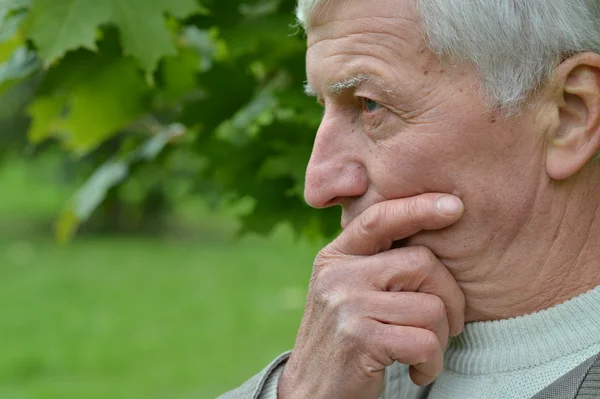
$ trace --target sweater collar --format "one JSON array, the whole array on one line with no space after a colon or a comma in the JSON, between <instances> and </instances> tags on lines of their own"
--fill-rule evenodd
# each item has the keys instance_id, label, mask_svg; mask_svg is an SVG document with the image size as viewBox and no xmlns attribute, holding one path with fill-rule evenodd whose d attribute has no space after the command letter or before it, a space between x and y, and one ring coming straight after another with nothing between
<instances>
[{"instance_id":1,"label":"sweater collar","mask_svg":"<svg viewBox=\"0 0 600 399\"><path fill-rule=\"evenodd\" d=\"M460 336L450 339L445 356L446 369L457 373L470 375L500 373L535 367L568 355L573 354L600 343L600 285L590 291L556 306L528 315L504 320L468 323Z\"/></svg>"}]
</instances>

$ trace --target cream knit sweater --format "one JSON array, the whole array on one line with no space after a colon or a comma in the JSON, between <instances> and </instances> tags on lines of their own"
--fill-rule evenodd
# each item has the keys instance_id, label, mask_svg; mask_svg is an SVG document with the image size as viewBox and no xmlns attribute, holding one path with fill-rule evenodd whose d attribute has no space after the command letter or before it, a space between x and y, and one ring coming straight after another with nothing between
<instances>
[{"instance_id":1,"label":"cream knit sweater","mask_svg":"<svg viewBox=\"0 0 600 399\"><path fill-rule=\"evenodd\" d=\"M600 352L600 286L595 289L554 307L529 315L506 320L468 324L460 336L451 340L445 356L445 370L435 383L428 399L455 399L501 398L506 399L529 398L584 361Z\"/></svg>"}]
</instances>

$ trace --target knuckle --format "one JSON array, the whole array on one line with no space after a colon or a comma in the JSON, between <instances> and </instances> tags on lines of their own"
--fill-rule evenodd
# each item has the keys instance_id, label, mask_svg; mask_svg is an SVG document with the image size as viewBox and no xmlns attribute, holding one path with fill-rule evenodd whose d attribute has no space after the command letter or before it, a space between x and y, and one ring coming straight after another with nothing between
<instances>
[{"instance_id":1,"label":"knuckle","mask_svg":"<svg viewBox=\"0 0 600 399\"><path fill-rule=\"evenodd\" d=\"M342 342L358 342L357 338L362 334L363 324L362 326L361 320L346 313L341 315L340 316L337 325L337 333L341 338Z\"/></svg>"},{"instance_id":2,"label":"knuckle","mask_svg":"<svg viewBox=\"0 0 600 399\"><path fill-rule=\"evenodd\" d=\"M395 337L390 333L388 325L376 325L375 328L370 329L365 335L364 344L367 352L371 358L386 367L393 364L395 356L394 356L393 352L395 352Z\"/></svg>"},{"instance_id":3,"label":"knuckle","mask_svg":"<svg viewBox=\"0 0 600 399\"><path fill-rule=\"evenodd\" d=\"M412 259L412 261L416 264L421 268L429 269L433 267L437 262L437 258L433 252L428 248L424 246L416 246L414 247L410 247Z\"/></svg>"},{"instance_id":4,"label":"knuckle","mask_svg":"<svg viewBox=\"0 0 600 399\"><path fill-rule=\"evenodd\" d=\"M340 318L345 317L344 313L347 313L344 311L348 308L351 301L350 296L347 292L343 291L334 291L325 296L326 309L333 313L340 313Z\"/></svg>"},{"instance_id":5,"label":"knuckle","mask_svg":"<svg viewBox=\"0 0 600 399\"><path fill-rule=\"evenodd\" d=\"M345 254L341 251L340 244L338 240L334 240L329 244L319 251L315 258L313 262L313 272L317 273L324 269L330 268L332 266L341 262L352 258Z\"/></svg>"},{"instance_id":6,"label":"knuckle","mask_svg":"<svg viewBox=\"0 0 600 399\"><path fill-rule=\"evenodd\" d=\"M446 306L441 298L435 295L430 294L426 295L419 295L420 301L419 305L424 312L431 316L435 316L437 318L443 317L446 313Z\"/></svg>"},{"instance_id":7,"label":"knuckle","mask_svg":"<svg viewBox=\"0 0 600 399\"><path fill-rule=\"evenodd\" d=\"M418 220L422 216L424 209L423 202L420 197L414 197L416 198L411 198L407 201L404 204L403 212L408 220L414 222Z\"/></svg>"},{"instance_id":8,"label":"knuckle","mask_svg":"<svg viewBox=\"0 0 600 399\"><path fill-rule=\"evenodd\" d=\"M335 289L335 282L334 271L332 267L325 267L313 272L310 283L311 291L315 294L317 298L321 299L321 302L326 302L330 292Z\"/></svg>"},{"instance_id":9,"label":"knuckle","mask_svg":"<svg viewBox=\"0 0 600 399\"><path fill-rule=\"evenodd\" d=\"M383 361L379 360L369 353L362 352L358 356L358 362L359 366L357 370L356 376L359 381L372 381L376 377L378 373L382 372L385 368L393 363L393 361Z\"/></svg>"},{"instance_id":10,"label":"knuckle","mask_svg":"<svg viewBox=\"0 0 600 399\"><path fill-rule=\"evenodd\" d=\"M317 272L331 264L332 258L336 258L335 257L331 248L328 246L319 251L313 262L313 271Z\"/></svg>"},{"instance_id":11,"label":"knuckle","mask_svg":"<svg viewBox=\"0 0 600 399\"><path fill-rule=\"evenodd\" d=\"M358 227L359 233L365 236L369 236L375 231L379 229L385 219L385 214L386 204L379 204L381 205L370 208L361 215L358 220Z\"/></svg>"},{"instance_id":12,"label":"knuckle","mask_svg":"<svg viewBox=\"0 0 600 399\"><path fill-rule=\"evenodd\" d=\"M427 297L427 301L424 305L424 307L429 314L436 317L436 320L438 320L445 317L446 312L446 308L444 303L442 299L435 295L431 295Z\"/></svg>"},{"instance_id":13,"label":"knuckle","mask_svg":"<svg viewBox=\"0 0 600 399\"><path fill-rule=\"evenodd\" d=\"M323 284L329 285L336 281L337 277L340 273L339 264L335 263L334 257L325 252L321 251L316 257L313 263L313 270L311 278L311 282L317 283L319 286Z\"/></svg>"},{"instance_id":14,"label":"knuckle","mask_svg":"<svg viewBox=\"0 0 600 399\"><path fill-rule=\"evenodd\" d=\"M446 312L446 308L444 303L442 299L436 296L431 295L428 299L424 304L422 304L424 310L429 316L428 321L425 327L431 331L435 331L440 328L440 325L447 319Z\"/></svg>"},{"instance_id":15,"label":"knuckle","mask_svg":"<svg viewBox=\"0 0 600 399\"><path fill-rule=\"evenodd\" d=\"M420 358L420 363L424 363L433 359L437 356L440 350L440 345L439 345L437 336L432 332L428 330L424 330L419 336L418 345L421 349L420 350L421 355Z\"/></svg>"},{"instance_id":16,"label":"knuckle","mask_svg":"<svg viewBox=\"0 0 600 399\"><path fill-rule=\"evenodd\" d=\"M313 273L313 277L311 280L311 289L313 296L326 312L333 313L338 313L352 307L354 302L353 295L347 291L344 287L338 283L339 278L339 274L335 269L335 267L328 267L323 269L318 273Z\"/></svg>"},{"instance_id":17,"label":"knuckle","mask_svg":"<svg viewBox=\"0 0 600 399\"><path fill-rule=\"evenodd\" d=\"M325 269L327 265L327 261L321 253L319 253L315 259L313 263L313 277L319 276L321 272Z\"/></svg>"}]
</instances>

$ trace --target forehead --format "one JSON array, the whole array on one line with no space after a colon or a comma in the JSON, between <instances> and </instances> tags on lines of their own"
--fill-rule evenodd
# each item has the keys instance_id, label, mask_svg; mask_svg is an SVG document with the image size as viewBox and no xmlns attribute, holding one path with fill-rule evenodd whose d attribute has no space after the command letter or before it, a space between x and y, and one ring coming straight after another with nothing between
<instances>
[{"instance_id":1,"label":"forehead","mask_svg":"<svg viewBox=\"0 0 600 399\"><path fill-rule=\"evenodd\" d=\"M400 28L404 25L416 25L419 21L418 14L414 6L414 0L321 0L311 12L308 27L309 43L309 47L312 41L316 41L339 32L341 28L351 26L355 29L376 30L380 28Z\"/></svg>"},{"instance_id":2,"label":"forehead","mask_svg":"<svg viewBox=\"0 0 600 399\"><path fill-rule=\"evenodd\" d=\"M309 26L315 24L319 24L335 16L343 13L349 17L359 17L364 15L366 10L378 12L382 15L387 16L398 15L398 11L405 13L415 10L416 0L317 0L310 14Z\"/></svg>"},{"instance_id":3,"label":"forehead","mask_svg":"<svg viewBox=\"0 0 600 399\"><path fill-rule=\"evenodd\" d=\"M400 80L434 60L427 47L420 28L420 20L411 0L324 0L313 10L307 36L308 41L307 68L309 83L324 86L348 76L367 74L379 76L385 81L389 79ZM322 79L328 80L316 82Z\"/></svg>"}]
</instances>

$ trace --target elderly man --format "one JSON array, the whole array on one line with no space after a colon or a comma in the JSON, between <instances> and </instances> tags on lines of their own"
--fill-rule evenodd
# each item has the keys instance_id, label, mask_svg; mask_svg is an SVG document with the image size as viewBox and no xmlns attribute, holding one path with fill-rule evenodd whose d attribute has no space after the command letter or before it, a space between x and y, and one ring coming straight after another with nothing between
<instances>
[{"instance_id":1,"label":"elderly man","mask_svg":"<svg viewBox=\"0 0 600 399\"><path fill-rule=\"evenodd\" d=\"M300 0L297 14L307 33L307 89L325 108L307 172L305 199L314 208L341 205L343 233L317 255L304 315L293 352L281 356L257 376L224 398L440 398L555 398L600 397L600 164L595 161L600 145L600 1L591 0Z\"/></svg>"}]
</instances>

